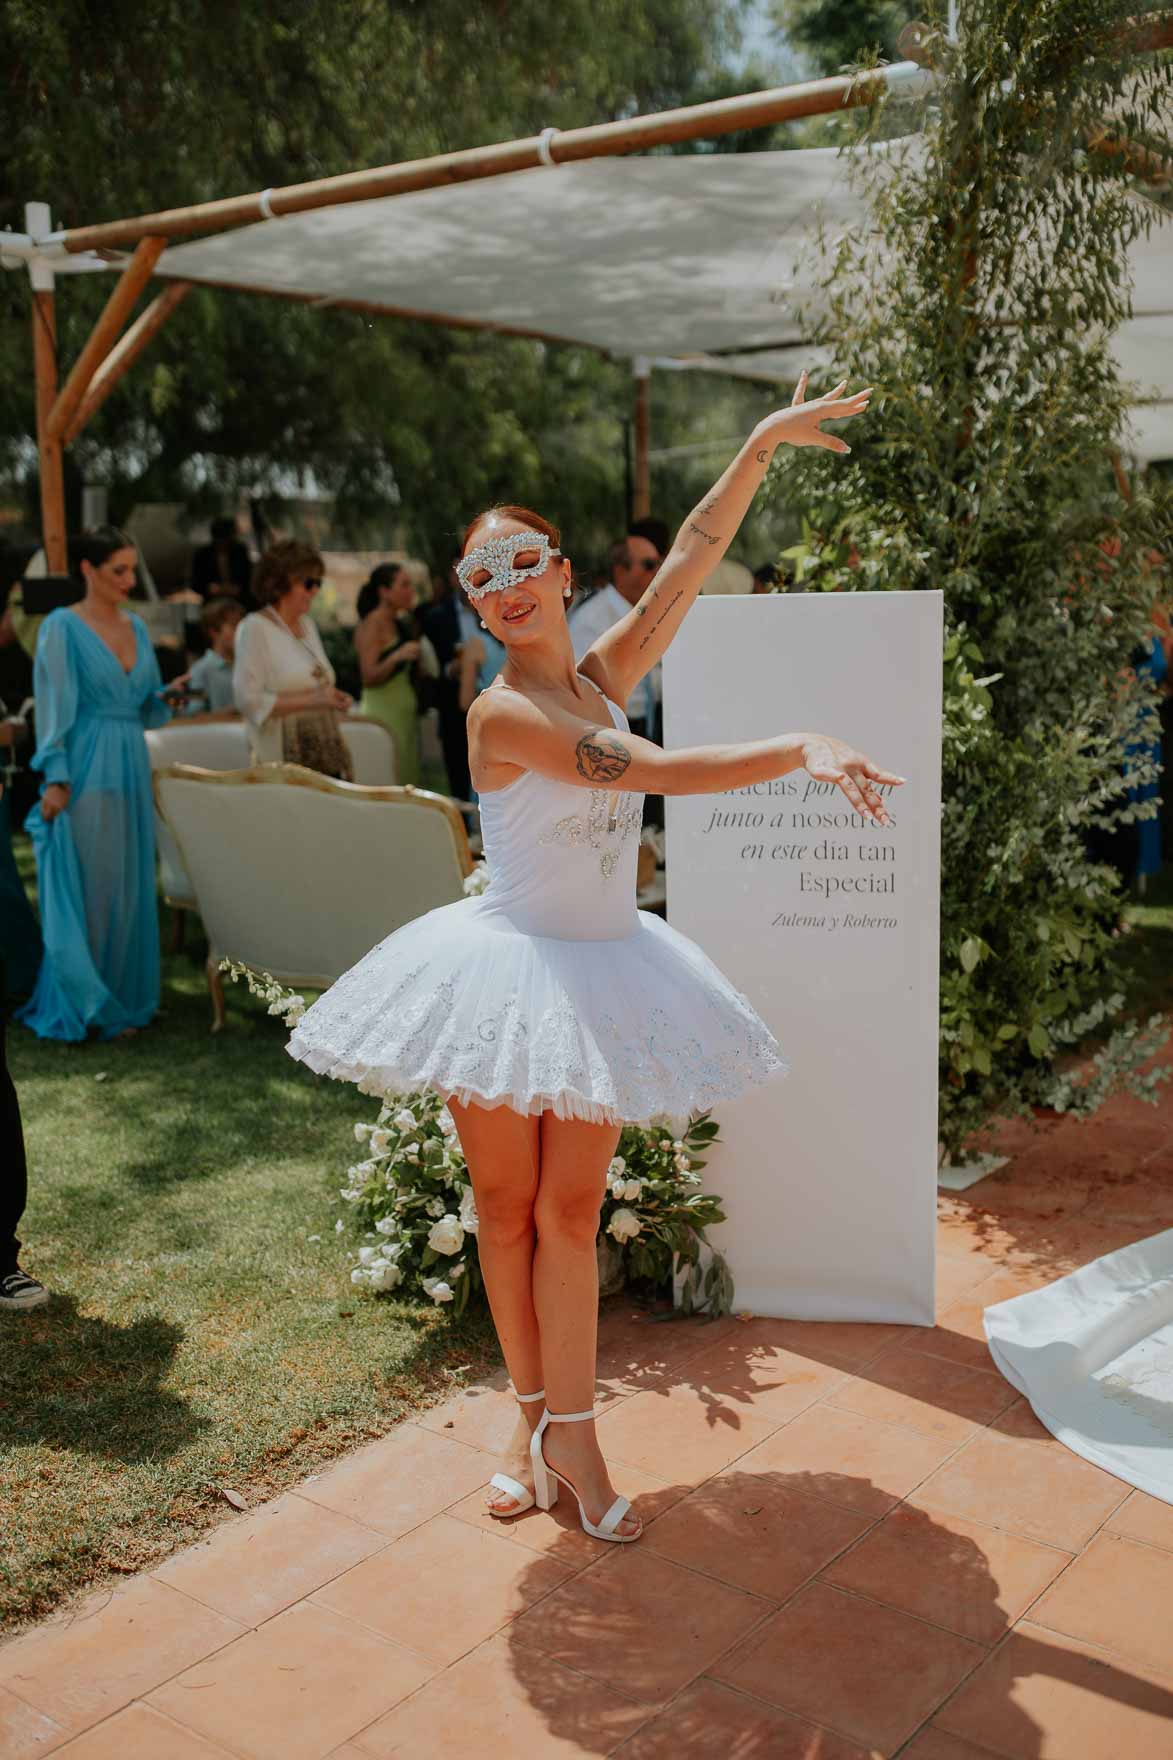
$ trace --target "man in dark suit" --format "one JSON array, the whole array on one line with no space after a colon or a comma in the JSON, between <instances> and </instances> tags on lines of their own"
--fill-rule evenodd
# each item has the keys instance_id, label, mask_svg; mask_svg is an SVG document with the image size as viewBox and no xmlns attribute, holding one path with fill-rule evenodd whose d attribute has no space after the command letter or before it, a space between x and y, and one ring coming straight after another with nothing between
<instances>
[{"instance_id":1,"label":"man in dark suit","mask_svg":"<svg viewBox=\"0 0 1173 1760\"><path fill-rule=\"evenodd\" d=\"M18 1261L20 1244L15 1231L27 1203L27 1167L18 1099L7 1065L6 1052L6 972L0 955L0 1310L21 1310L41 1306L50 1299L49 1291L35 1279L21 1270Z\"/></svg>"},{"instance_id":2,"label":"man in dark suit","mask_svg":"<svg viewBox=\"0 0 1173 1760\"><path fill-rule=\"evenodd\" d=\"M445 580L435 579L435 598L422 612L422 629L434 648L442 670L436 685L439 730L450 794L464 802L471 798L466 712L459 706L459 649L464 639L459 616L459 588L453 564L449 566Z\"/></svg>"},{"instance_id":3,"label":"man in dark suit","mask_svg":"<svg viewBox=\"0 0 1173 1760\"><path fill-rule=\"evenodd\" d=\"M252 566L246 546L238 539L235 518L223 517L211 521L211 542L197 549L192 558L191 587L205 600L220 596L235 598L247 610L252 610L251 583Z\"/></svg>"}]
</instances>

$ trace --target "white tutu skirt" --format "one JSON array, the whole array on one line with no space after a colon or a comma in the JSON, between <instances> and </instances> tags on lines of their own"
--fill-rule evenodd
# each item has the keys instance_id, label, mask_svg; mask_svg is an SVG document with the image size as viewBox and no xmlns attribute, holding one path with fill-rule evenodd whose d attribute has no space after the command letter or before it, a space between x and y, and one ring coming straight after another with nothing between
<instances>
[{"instance_id":1,"label":"white tutu skirt","mask_svg":"<svg viewBox=\"0 0 1173 1760\"><path fill-rule=\"evenodd\" d=\"M428 1090L464 1103L599 1122L647 1124L712 1108L749 1086L786 1072L777 1042L752 1007L696 945L652 914L639 912L635 931L619 939L575 940L521 934L477 897L434 910L396 931L347 972L306 1013L287 1044L291 1055L319 1073L353 1083L366 1093L382 1096Z\"/></svg>"}]
</instances>

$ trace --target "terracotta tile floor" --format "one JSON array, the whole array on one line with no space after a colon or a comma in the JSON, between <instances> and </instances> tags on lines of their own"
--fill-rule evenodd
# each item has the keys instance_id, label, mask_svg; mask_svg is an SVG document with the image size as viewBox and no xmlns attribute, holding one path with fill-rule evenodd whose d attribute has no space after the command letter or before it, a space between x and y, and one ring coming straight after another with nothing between
<instances>
[{"instance_id":1,"label":"terracotta tile floor","mask_svg":"<svg viewBox=\"0 0 1173 1760\"><path fill-rule=\"evenodd\" d=\"M1173 1223L1173 1090L1154 1108L1118 1101L1087 1127L1059 1119L992 1132L990 1146L1014 1157L1007 1168L940 1205L938 1325L931 1329L776 1321L651 1324L621 1303L600 1325L601 1433L618 1485L635 1498L648 1526L641 1546L609 1549L580 1534L566 1505L501 1526L481 1512L481 1490L512 1417L502 1377L453 1398L135 1580L99 1594L0 1649L0 1751L6 1760L369 1760L605 1756L673 1760L1169 1760L1173 1747L1173 1510L1063 1450L994 1370L982 1339L981 1308Z\"/></svg>"}]
</instances>

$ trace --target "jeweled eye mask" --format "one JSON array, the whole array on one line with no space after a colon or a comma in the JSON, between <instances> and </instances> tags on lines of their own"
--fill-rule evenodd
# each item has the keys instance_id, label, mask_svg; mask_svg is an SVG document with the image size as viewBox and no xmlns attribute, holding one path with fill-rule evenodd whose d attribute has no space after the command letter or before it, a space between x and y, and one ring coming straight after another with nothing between
<instances>
[{"instance_id":1,"label":"jeweled eye mask","mask_svg":"<svg viewBox=\"0 0 1173 1760\"><path fill-rule=\"evenodd\" d=\"M498 592L522 580L542 574L548 566L551 557L558 558L562 555L546 535L532 530L524 530L492 538L468 552L456 565L457 575L470 600L478 601L490 592ZM473 585L473 577L485 572L486 578Z\"/></svg>"}]
</instances>

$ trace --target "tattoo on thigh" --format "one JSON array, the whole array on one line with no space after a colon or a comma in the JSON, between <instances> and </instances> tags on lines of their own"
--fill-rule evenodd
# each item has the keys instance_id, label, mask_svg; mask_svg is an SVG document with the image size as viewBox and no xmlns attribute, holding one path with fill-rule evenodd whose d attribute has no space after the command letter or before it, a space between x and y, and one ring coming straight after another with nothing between
<instances>
[{"instance_id":1,"label":"tattoo on thigh","mask_svg":"<svg viewBox=\"0 0 1173 1760\"><path fill-rule=\"evenodd\" d=\"M610 784L620 779L630 764L631 754L620 742L613 730L595 728L583 735L576 746L576 763L579 774L594 784Z\"/></svg>"}]
</instances>

